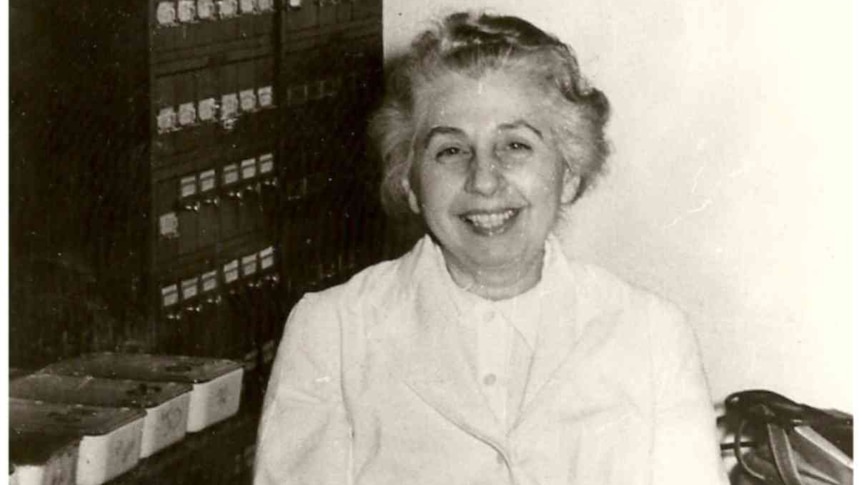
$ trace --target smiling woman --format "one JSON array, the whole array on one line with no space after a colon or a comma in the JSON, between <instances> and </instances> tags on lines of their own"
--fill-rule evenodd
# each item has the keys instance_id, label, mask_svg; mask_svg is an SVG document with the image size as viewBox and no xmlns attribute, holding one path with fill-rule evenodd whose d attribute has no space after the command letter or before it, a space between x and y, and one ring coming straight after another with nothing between
<instances>
[{"instance_id":1,"label":"smiling woman","mask_svg":"<svg viewBox=\"0 0 862 485\"><path fill-rule=\"evenodd\" d=\"M371 124L385 164L382 199L392 215L419 218L427 234L403 257L371 267L341 286L303 297L291 313L272 373L260 427L255 481L259 484L305 483L402 484L486 484L717 485L727 482L719 463L711 406L694 337L680 312L666 301L626 283L603 270L567 259L552 233L561 213L593 185L605 162L607 147L603 132L608 113L607 99L580 76L575 56L565 44L520 18L461 12L445 18L437 28L419 35L405 57L395 60L385 101Z\"/></svg>"},{"instance_id":2,"label":"smiling woman","mask_svg":"<svg viewBox=\"0 0 862 485\"><path fill-rule=\"evenodd\" d=\"M567 166L549 135L552 119L543 108L548 97L516 74L499 73L484 75L478 79L454 73L436 81L433 93L420 93L425 110L417 131L418 146L409 179L403 181L411 211L424 217L429 231L437 239L456 284L478 295L495 300L516 296L535 285L541 274L543 247L562 204L573 201L580 181L579 175Z\"/></svg>"}]
</instances>

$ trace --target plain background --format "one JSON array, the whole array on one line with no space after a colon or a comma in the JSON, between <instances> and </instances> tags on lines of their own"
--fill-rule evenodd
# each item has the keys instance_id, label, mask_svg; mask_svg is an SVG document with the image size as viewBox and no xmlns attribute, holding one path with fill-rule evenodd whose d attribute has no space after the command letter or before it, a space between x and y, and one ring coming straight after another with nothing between
<instances>
[{"instance_id":1,"label":"plain background","mask_svg":"<svg viewBox=\"0 0 862 485\"><path fill-rule=\"evenodd\" d=\"M518 15L555 34L575 49L585 75L609 96L613 111L608 132L614 147L609 163L610 171L593 192L575 206L560 232L569 255L599 264L674 301L686 311L699 336L714 400L719 403L731 391L755 387L769 388L812 404L851 411L852 392L851 257L851 1L807 2L779 0L722 1L718 0L579 0L445 0L385 0L384 5L384 41L387 54L398 51L433 18L456 9L477 8Z\"/></svg>"}]
</instances>

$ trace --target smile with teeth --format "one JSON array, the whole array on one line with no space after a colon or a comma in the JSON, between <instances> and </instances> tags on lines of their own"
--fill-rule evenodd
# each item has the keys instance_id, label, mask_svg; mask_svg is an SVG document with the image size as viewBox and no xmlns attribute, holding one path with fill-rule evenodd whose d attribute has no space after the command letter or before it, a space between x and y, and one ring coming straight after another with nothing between
<instances>
[{"instance_id":1,"label":"smile with teeth","mask_svg":"<svg viewBox=\"0 0 862 485\"><path fill-rule=\"evenodd\" d=\"M491 231L503 227L517 212L514 208L496 212L483 212L471 213L463 215L462 218L474 226L485 231Z\"/></svg>"}]
</instances>

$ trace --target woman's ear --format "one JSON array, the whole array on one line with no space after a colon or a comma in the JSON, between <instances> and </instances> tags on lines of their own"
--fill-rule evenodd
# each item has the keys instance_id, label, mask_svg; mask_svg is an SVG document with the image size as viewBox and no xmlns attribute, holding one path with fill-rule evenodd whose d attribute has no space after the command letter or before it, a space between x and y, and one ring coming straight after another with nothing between
<instances>
[{"instance_id":1,"label":"woman's ear","mask_svg":"<svg viewBox=\"0 0 862 485\"><path fill-rule=\"evenodd\" d=\"M570 168L566 168L564 175L564 179L561 194L560 201L562 205L568 205L574 202L577 196L581 182L581 177Z\"/></svg>"},{"instance_id":2,"label":"woman's ear","mask_svg":"<svg viewBox=\"0 0 862 485\"><path fill-rule=\"evenodd\" d=\"M404 177L401 182L402 188L404 192L407 196L409 206L412 212L417 215L421 214L420 204L417 196L412 189L409 179L409 177Z\"/></svg>"}]
</instances>

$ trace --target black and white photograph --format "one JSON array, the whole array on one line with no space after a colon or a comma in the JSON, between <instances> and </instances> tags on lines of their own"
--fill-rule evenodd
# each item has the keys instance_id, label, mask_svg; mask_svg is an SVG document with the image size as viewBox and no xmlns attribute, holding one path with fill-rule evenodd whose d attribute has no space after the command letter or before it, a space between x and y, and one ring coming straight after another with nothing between
<instances>
[{"instance_id":1,"label":"black and white photograph","mask_svg":"<svg viewBox=\"0 0 862 485\"><path fill-rule=\"evenodd\" d=\"M855 213L854 115L858 116L852 2L680 0L129 0L10 0L0 15L6 17L2 204L7 210L2 257L7 421L2 438L8 483L16 485L853 485L854 346Z\"/></svg>"}]
</instances>

